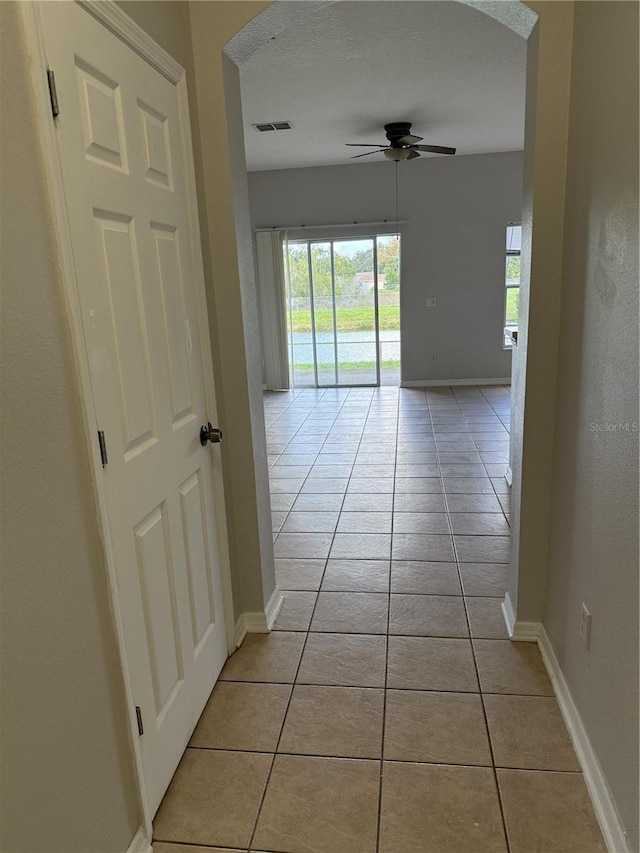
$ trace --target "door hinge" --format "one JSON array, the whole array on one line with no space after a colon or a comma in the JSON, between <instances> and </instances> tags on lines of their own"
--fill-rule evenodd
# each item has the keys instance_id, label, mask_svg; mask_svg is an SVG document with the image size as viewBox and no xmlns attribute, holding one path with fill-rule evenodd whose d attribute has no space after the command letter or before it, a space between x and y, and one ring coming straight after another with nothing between
<instances>
[{"instance_id":1,"label":"door hinge","mask_svg":"<svg viewBox=\"0 0 640 853\"><path fill-rule=\"evenodd\" d=\"M105 436L103 431L99 430L98 433L98 438L101 458L102 466L105 467L108 463L108 458L106 444Z\"/></svg>"},{"instance_id":2,"label":"door hinge","mask_svg":"<svg viewBox=\"0 0 640 853\"><path fill-rule=\"evenodd\" d=\"M49 89L52 113L52 114L55 119L59 114L59 106L54 71L50 67L47 71L48 85Z\"/></svg>"},{"instance_id":3,"label":"door hinge","mask_svg":"<svg viewBox=\"0 0 640 853\"><path fill-rule=\"evenodd\" d=\"M138 733L141 737L144 733L144 730L141 710L140 706L136 706L135 710L136 712L137 725L138 729Z\"/></svg>"}]
</instances>

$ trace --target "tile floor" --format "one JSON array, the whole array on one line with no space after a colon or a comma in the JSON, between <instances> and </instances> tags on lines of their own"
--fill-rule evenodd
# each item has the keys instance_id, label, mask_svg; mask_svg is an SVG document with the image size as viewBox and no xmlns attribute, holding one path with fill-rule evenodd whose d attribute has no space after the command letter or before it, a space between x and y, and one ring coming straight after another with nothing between
<instances>
[{"instance_id":1,"label":"tile floor","mask_svg":"<svg viewBox=\"0 0 640 853\"><path fill-rule=\"evenodd\" d=\"M285 600L271 635L250 635L225 666L154 822L156 853L203 853L214 850L292 853L476 853L483 851L582 853L605 850L578 765L536 646L508 642L500 610L509 556L509 494L503 477L508 455L509 390L501 386L407 390L390 388L307 390L265 396L277 581Z\"/></svg>"}]
</instances>

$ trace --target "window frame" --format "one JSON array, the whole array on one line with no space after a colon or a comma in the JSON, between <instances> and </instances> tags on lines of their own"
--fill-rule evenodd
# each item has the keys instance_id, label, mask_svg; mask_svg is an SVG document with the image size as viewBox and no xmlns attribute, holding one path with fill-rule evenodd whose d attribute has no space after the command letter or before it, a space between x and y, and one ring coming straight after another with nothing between
<instances>
[{"instance_id":1,"label":"window frame","mask_svg":"<svg viewBox=\"0 0 640 853\"><path fill-rule=\"evenodd\" d=\"M510 258L515 257L521 258L521 247L514 249L508 247L508 239L509 229L514 228L521 228L521 223L517 222L508 223L506 228L507 240L507 246L505 250L505 277L504 285L505 289L504 296L503 321L503 350L511 350L513 347L513 342L510 337L507 337L506 329L518 329L518 324L507 322L507 299L509 290L514 289L518 289L518 298L521 284L519 277L517 283L509 283L509 279L507 275L508 267Z\"/></svg>"},{"instance_id":2,"label":"window frame","mask_svg":"<svg viewBox=\"0 0 640 853\"><path fill-rule=\"evenodd\" d=\"M385 288L381 285L378 267L378 255L381 240L395 237L398 241L398 287L398 311L400 311L399 298L400 290L402 234L400 230L377 229L354 234L351 226L312 226L287 230L283 246L286 294L286 319L290 375L293 388L340 388L351 387L339 380L340 365L337 348L340 342L337 338L338 328L336 305L334 258L334 243L371 241L373 250L373 276L375 349L376 353L376 377L373 383L358 383L353 387L382 387L382 371L389 369L382 356L382 344L401 344L401 330L399 326L397 340L382 339L380 326L379 299ZM306 246L309 292L313 363L313 384L302 384L296 381L296 364L294 356L291 281L289 269L289 247L293 245ZM314 290L311 248L315 244L326 244L330 245L333 320L335 384L320 383L318 376L318 353L316 335L315 313L317 294ZM339 234L344 229L345 235Z\"/></svg>"}]
</instances>

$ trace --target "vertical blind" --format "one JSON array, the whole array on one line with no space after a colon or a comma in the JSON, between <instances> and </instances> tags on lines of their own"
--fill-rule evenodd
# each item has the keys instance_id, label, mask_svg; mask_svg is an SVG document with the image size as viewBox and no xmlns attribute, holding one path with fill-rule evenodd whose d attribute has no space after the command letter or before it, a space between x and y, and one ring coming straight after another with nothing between
<instances>
[{"instance_id":1,"label":"vertical blind","mask_svg":"<svg viewBox=\"0 0 640 853\"><path fill-rule=\"evenodd\" d=\"M285 231L256 231L257 263L263 338L263 354L265 373L265 382L267 390L286 390L290 388L290 383L286 315L286 284L283 246L286 235Z\"/></svg>"}]
</instances>

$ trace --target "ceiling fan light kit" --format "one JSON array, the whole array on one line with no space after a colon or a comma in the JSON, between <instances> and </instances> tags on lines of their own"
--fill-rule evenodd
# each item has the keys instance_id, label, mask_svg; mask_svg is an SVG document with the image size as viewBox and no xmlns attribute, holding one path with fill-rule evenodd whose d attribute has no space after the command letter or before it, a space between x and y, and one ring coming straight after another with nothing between
<instances>
[{"instance_id":1,"label":"ceiling fan light kit","mask_svg":"<svg viewBox=\"0 0 640 853\"><path fill-rule=\"evenodd\" d=\"M377 150L355 155L352 159L368 156L372 154L383 153L386 158L395 162L414 159L420 156L420 152L454 155L457 149L449 147L417 144L422 142L422 137L416 136L410 133L412 123L406 122L395 122L384 125L384 129L389 145L385 146L378 144L346 143L350 147L365 147L376 148Z\"/></svg>"},{"instance_id":2,"label":"ceiling fan light kit","mask_svg":"<svg viewBox=\"0 0 640 853\"><path fill-rule=\"evenodd\" d=\"M409 159L411 151L405 148L391 148L384 149L382 152L387 159L398 162ZM376 151L371 153L377 153Z\"/></svg>"}]
</instances>

